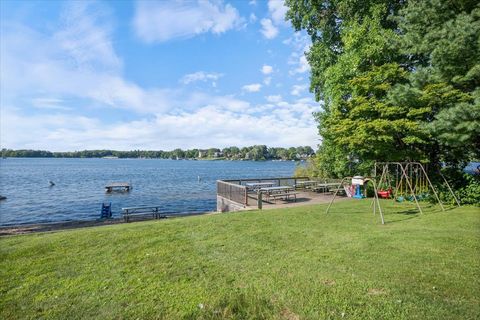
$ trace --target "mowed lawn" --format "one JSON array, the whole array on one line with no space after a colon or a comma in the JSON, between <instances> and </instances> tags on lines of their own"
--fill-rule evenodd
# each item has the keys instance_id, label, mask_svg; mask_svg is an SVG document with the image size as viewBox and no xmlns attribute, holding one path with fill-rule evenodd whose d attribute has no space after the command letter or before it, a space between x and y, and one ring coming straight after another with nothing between
<instances>
[{"instance_id":1,"label":"mowed lawn","mask_svg":"<svg viewBox=\"0 0 480 320\"><path fill-rule=\"evenodd\" d=\"M134 223L39 234L6 237L0 238L0 319L48 318L53 319L265 319L478 319L480 312L480 208L466 207L441 212L437 206L426 207L423 215L416 214L411 203L396 204L383 200L387 225L380 225L378 216L373 217L368 200L337 202L327 216L324 205L309 206L286 209L231 213Z\"/></svg>"}]
</instances>

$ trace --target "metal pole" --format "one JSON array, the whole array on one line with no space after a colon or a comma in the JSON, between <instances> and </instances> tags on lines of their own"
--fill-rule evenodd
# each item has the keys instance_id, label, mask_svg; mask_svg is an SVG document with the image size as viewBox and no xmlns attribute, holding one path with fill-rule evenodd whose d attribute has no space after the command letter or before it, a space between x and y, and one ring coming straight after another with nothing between
<instances>
[{"instance_id":1,"label":"metal pole","mask_svg":"<svg viewBox=\"0 0 480 320\"><path fill-rule=\"evenodd\" d=\"M387 168L386 165L384 165L382 170L382 174L379 181L378 185L382 185L381 184L383 181L384 175L386 171ZM373 205L374 207L375 200L375 196L371 204L371 206ZM375 213L375 206L374 208L374 215Z\"/></svg>"},{"instance_id":2,"label":"metal pole","mask_svg":"<svg viewBox=\"0 0 480 320\"><path fill-rule=\"evenodd\" d=\"M377 191L376 184L374 180L372 180L373 186L374 186L375 198L376 199L379 211L382 223L382 225L385 224L383 213L381 209L380 203L378 197Z\"/></svg>"},{"instance_id":3,"label":"metal pole","mask_svg":"<svg viewBox=\"0 0 480 320\"><path fill-rule=\"evenodd\" d=\"M435 189L428 176L422 165L420 163L420 166L422 169L428 182L431 187L434 194L442 209L442 211L445 211L445 209L438 196Z\"/></svg>"},{"instance_id":4,"label":"metal pole","mask_svg":"<svg viewBox=\"0 0 480 320\"><path fill-rule=\"evenodd\" d=\"M448 182L444 176L441 172L439 172L441 176L445 182L449 190L456 202L459 208L461 206L459 201L455 195Z\"/></svg>"},{"instance_id":5,"label":"metal pole","mask_svg":"<svg viewBox=\"0 0 480 320\"><path fill-rule=\"evenodd\" d=\"M327 208L325 213L327 213L328 215L329 210L335 199L339 189L341 188L337 188L333 197ZM340 183L340 186L344 186L343 185L344 180L353 178L351 177L346 177L342 179Z\"/></svg>"}]
</instances>

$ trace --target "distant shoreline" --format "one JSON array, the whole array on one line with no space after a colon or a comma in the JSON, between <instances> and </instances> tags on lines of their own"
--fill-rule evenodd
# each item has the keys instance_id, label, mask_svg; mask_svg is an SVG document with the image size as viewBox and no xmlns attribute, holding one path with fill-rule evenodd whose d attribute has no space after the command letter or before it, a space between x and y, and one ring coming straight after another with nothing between
<instances>
[{"instance_id":1,"label":"distant shoreline","mask_svg":"<svg viewBox=\"0 0 480 320\"><path fill-rule=\"evenodd\" d=\"M13 159L64 159L62 160L69 159L91 159L114 160L157 160L186 161L240 161L240 162L244 161L263 162L267 161L278 162L286 162L295 161L297 162L304 161L307 159L298 159L294 160L284 159L241 159L219 158L181 158L177 159L165 158L149 158L135 157L121 158L119 157L115 158L107 157L109 158L103 157L5 157L0 160Z\"/></svg>"}]
</instances>

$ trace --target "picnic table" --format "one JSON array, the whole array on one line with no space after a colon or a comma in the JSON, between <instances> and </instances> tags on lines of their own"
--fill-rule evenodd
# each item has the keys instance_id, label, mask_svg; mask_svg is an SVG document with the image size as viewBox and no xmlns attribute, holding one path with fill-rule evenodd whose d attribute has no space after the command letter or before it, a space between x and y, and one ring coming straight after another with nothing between
<instances>
[{"instance_id":1,"label":"picnic table","mask_svg":"<svg viewBox=\"0 0 480 320\"><path fill-rule=\"evenodd\" d=\"M271 197L275 201L275 203L278 198L289 200L293 197L296 202L296 196L298 193L294 191L294 187L288 186L278 186L276 187L269 187L258 189L261 193L266 195L266 196L270 201Z\"/></svg>"},{"instance_id":2,"label":"picnic table","mask_svg":"<svg viewBox=\"0 0 480 320\"><path fill-rule=\"evenodd\" d=\"M337 183L336 182L332 183L317 183L317 184L313 190L315 191L319 191L323 190L323 192L333 192L337 190L343 190L341 187L341 183Z\"/></svg>"},{"instance_id":3,"label":"picnic table","mask_svg":"<svg viewBox=\"0 0 480 320\"><path fill-rule=\"evenodd\" d=\"M306 181L298 181L295 186L297 189L298 187L307 189L311 187L315 187L319 182L314 180L310 180Z\"/></svg>"},{"instance_id":4,"label":"picnic table","mask_svg":"<svg viewBox=\"0 0 480 320\"><path fill-rule=\"evenodd\" d=\"M255 183L246 183L245 186L246 186L248 190L253 191L257 191L262 188L271 187L273 187L274 183L272 182L259 182Z\"/></svg>"},{"instance_id":5,"label":"picnic table","mask_svg":"<svg viewBox=\"0 0 480 320\"><path fill-rule=\"evenodd\" d=\"M160 206L141 206L139 207L132 207L122 208L123 217L125 222L129 222L131 216L145 215L150 214L156 219L164 218L166 217L165 215L160 213Z\"/></svg>"}]
</instances>

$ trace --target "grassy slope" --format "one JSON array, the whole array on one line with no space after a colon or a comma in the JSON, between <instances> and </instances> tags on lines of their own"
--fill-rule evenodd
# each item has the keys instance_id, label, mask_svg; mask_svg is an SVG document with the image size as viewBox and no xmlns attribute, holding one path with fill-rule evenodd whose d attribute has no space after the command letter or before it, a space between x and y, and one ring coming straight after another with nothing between
<instances>
[{"instance_id":1,"label":"grassy slope","mask_svg":"<svg viewBox=\"0 0 480 320\"><path fill-rule=\"evenodd\" d=\"M324 215L324 205L258 212L246 212L118 225L52 233L0 238L0 319L17 318L166 318L170 319L225 318L321 319L327 318L390 319L472 319L480 314L480 213L478 208L468 207L444 212L432 212L432 207L422 216L409 213L410 204L397 205L395 209L388 203L387 225L381 226L369 210L369 201L335 203L331 214Z\"/></svg>"}]
</instances>

